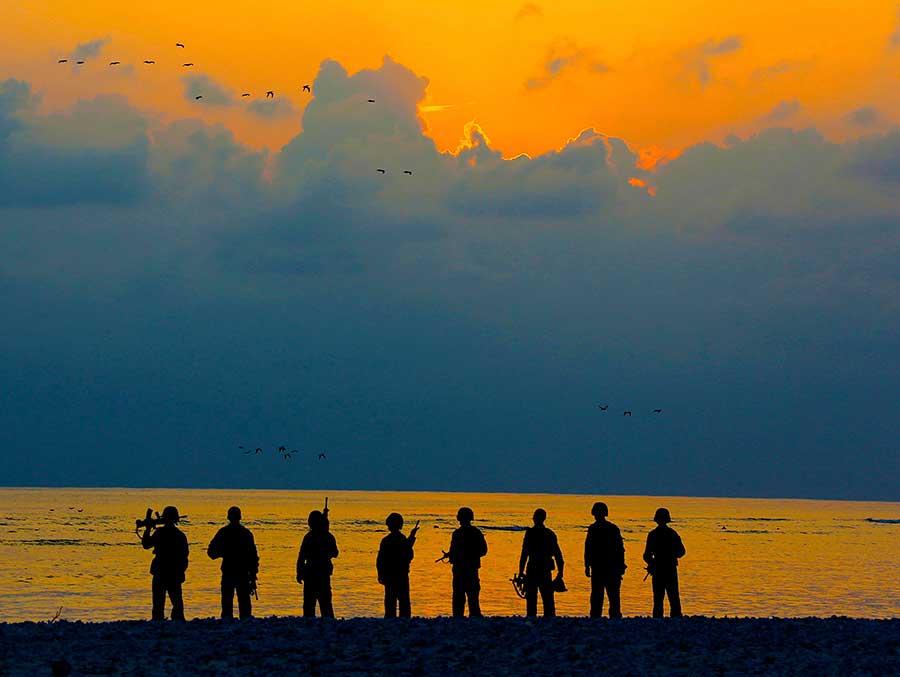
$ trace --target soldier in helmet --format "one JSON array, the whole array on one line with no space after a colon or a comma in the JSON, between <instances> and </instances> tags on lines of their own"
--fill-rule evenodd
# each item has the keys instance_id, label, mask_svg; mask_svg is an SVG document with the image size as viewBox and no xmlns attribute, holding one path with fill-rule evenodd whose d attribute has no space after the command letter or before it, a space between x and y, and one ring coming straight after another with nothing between
<instances>
[{"instance_id":1,"label":"soldier in helmet","mask_svg":"<svg viewBox=\"0 0 900 677\"><path fill-rule=\"evenodd\" d=\"M470 507L462 507L458 510L457 519L460 525L453 533L449 550L447 555L452 566L452 612L454 617L464 617L467 600L470 617L481 617L479 572L481 559L487 554L487 545L483 533L472 524L474 513Z\"/></svg>"},{"instance_id":2,"label":"soldier in helmet","mask_svg":"<svg viewBox=\"0 0 900 677\"><path fill-rule=\"evenodd\" d=\"M626 570L624 544L619 528L607 520L608 508L604 502L596 502L593 506L591 512L596 521L588 527L585 543L584 553L585 575L591 579L590 617L602 617L604 590L609 599L609 618L621 618L620 593L622 578Z\"/></svg>"},{"instance_id":3,"label":"soldier in helmet","mask_svg":"<svg viewBox=\"0 0 900 677\"><path fill-rule=\"evenodd\" d=\"M297 562L297 582L303 585L303 617L314 617L317 602L322 617L334 617L330 579L333 572L332 559L339 556L335 538L330 532L328 519L321 510L313 510L308 517L309 530L302 540Z\"/></svg>"},{"instance_id":4,"label":"soldier in helmet","mask_svg":"<svg viewBox=\"0 0 900 677\"><path fill-rule=\"evenodd\" d=\"M186 535L175 525L181 520L176 506L166 506L159 519L161 526L151 532L152 525L148 522L141 539L143 548L148 550L152 548L154 556L150 569L152 577L152 620L165 620L165 599L168 594L171 604L171 620L185 620L182 589L188 562L189 549Z\"/></svg>"},{"instance_id":5,"label":"soldier in helmet","mask_svg":"<svg viewBox=\"0 0 900 677\"><path fill-rule=\"evenodd\" d=\"M562 583L564 564L563 558L555 533L544 525L547 515L544 509L538 508L533 515L533 526L526 530L519 563L519 575L525 575L526 615L537 616L537 597L540 592L545 617L555 616L555 588L559 587L561 592L565 590ZM556 580L553 579L554 561L558 570Z\"/></svg>"},{"instance_id":6,"label":"soldier in helmet","mask_svg":"<svg viewBox=\"0 0 900 677\"><path fill-rule=\"evenodd\" d=\"M670 616L674 618L682 617L677 571L678 561L686 552L678 533L667 525L672 521L668 508L658 508L653 519L659 525L649 533L643 558L647 565L647 570L652 578L653 600L653 617L664 617L664 597L669 596Z\"/></svg>"},{"instance_id":7,"label":"soldier in helmet","mask_svg":"<svg viewBox=\"0 0 900 677\"><path fill-rule=\"evenodd\" d=\"M413 547L415 543L418 524L413 528L408 537L402 533L403 518L399 513L393 512L386 517L386 524L390 533L382 539L376 562L378 581L385 587L385 618L395 618L398 614L399 605L399 617L411 617L411 609L409 578L410 564L414 556Z\"/></svg>"},{"instance_id":8,"label":"soldier in helmet","mask_svg":"<svg viewBox=\"0 0 900 677\"><path fill-rule=\"evenodd\" d=\"M238 599L239 615L241 619L252 617L251 594L255 591L259 565L259 558L253 536L249 529L240 524L242 515L239 507L231 506L226 514L229 524L218 531L208 546L208 556L212 559L222 559L221 570L221 590L222 618L233 618L233 604L235 593Z\"/></svg>"}]
</instances>

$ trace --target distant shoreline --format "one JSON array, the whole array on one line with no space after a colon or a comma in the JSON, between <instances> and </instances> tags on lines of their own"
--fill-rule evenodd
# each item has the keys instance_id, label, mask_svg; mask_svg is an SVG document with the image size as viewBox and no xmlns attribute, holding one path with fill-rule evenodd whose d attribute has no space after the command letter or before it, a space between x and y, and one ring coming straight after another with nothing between
<instances>
[{"instance_id":1,"label":"distant shoreline","mask_svg":"<svg viewBox=\"0 0 900 677\"><path fill-rule=\"evenodd\" d=\"M320 494L339 493L368 493L383 494L394 493L417 494L474 495L510 495L583 497L593 499L597 497L622 498L635 498L686 499L697 498L718 500L777 501L803 502L807 501L847 503L883 503L900 505L900 498L847 498L804 496L787 497L777 496L729 496L709 494L643 494L637 493L564 491L500 490L400 489L334 488L238 487L209 486L181 487L156 487L125 485L101 485L81 486L61 485L55 486L33 485L22 485L6 486L0 485L0 491L32 490L71 491L126 491L171 492L206 491L221 492L287 492Z\"/></svg>"},{"instance_id":2,"label":"distant shoreline","mask_svg":"<svg viewBox=\"0 0 900 677\"><path fill-rule=\"evenodd\" d=\"M871 620L841 617L785 619L691 617L677 620L640 617L620 619L490 617L482 619L420 618L391 620L364 618L337 620L272 617L247 621L195 620L184 623L135 621L14 623L0 624L0 675L49 674L53 669L74 674L264 674L284 672L318 674L375 673L584 674L606 672L613 674L689 673L826 674L900 674L900 619Z\"/></svg>"}]
</instances>

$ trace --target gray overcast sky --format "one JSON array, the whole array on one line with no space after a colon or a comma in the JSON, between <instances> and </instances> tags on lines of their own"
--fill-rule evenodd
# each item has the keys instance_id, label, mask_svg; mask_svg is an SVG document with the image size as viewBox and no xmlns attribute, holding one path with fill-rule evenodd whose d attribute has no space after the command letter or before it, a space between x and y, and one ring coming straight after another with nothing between
<instances>
[{"instance_id":1,"label":"gray overcast sky","mask_svg":"<svg viewBox=\"0 0 900 677\"><path fill-rule=\"evenodd\" d=\"M38 115L28 83L9 81L0 85L0 441L5 484L478 490L900 499L900 425L895 411L900 384L900 131L835 145L812 131L771 130L728 146L698 145L651 175L639 169L626 143L589 130L558 152L504 161L474 126L459 156L438 153L415 114L427 83L388 59L380 69L350 76L334 61L322 65L299 137L271 158L240 147L224 129L188 120L161 127L118 97L98 97L61 113ZM374 82L380 91L378 112L352 105ZM287 463L271 451L282 443L304 453ZM268 449L263 457L242 456L238 444ZM628 182L634 177L655 185L656 197Z\"/></svg>"}]
</instances>

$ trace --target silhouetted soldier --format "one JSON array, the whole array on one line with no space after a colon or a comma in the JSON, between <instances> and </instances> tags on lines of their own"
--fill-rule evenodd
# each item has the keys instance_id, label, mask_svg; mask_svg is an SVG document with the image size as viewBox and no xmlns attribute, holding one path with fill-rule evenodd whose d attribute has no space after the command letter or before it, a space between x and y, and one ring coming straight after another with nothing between
<instances>
[{"instance_id":1,"label":"silhouetted soldier","mask_svg":"<svg viewBox=\"0 0 900 677\"><path fill-rule=\"evenodd\" d=\"M152 577L152 620L165 620L165 601L167 593L171 603L171 620L185 620L182 588L188 563L189 548L185 534L175 526L179 522L180 518L177 508L173 506L166 506L159 520L164 524L151 532L151 525L147 525L141 539L143 549L153 549L154 556L150 569Z\"/></svg>"},{"instance_id":2,"label":"silhouetted soldier","mask_svg":"<svg viewBox=\"0 0 900 677\"><path fill-rule=\"evenodd\" d=\"M659 525L648 534L643 560L648 564L647 569L652 578L653 600L653 617L664 617L664 597L668 596L670 608L670 616L674 618L682 616L677 573L678 559L685 555L685 550L680 537L668 524L672 520L667 508L658 508L653 519Z\"/></svg>"},{"instance_id":3,"label":"silhouetted soldier","mask_svg":"<svg viewBox=\"0 0 900 677\"><path fill-rule=\"evenodd\" d=\"M464 617L467 600L470 617L481 617L479 571L481 564L481 558L487 554L487 544L482 532L471 524L475 515L470 507L461 507L456 516L461 526L453 532L449 551L447 555L452 567L452 612L455 617Z\"/></svg>"},{"instance_id":4,"label":"silhouetted soldier","mask_svg":"<svg viewBox=\"0 0 900 677\"><path fill-rule=\"evenodd\" d=\"M314 617L317 602L322 617L334 617L330 579L333 572L332 559L338 557L338 550L334 536L329 531L329 521L322 511L314 510L309 514L308 523L310 530L304 537L301 544L297 562L297 582L303 585L303 617Z\"/></svg>"},{"instance_id":5,"label":"silhouetted soldier","mask_svg":"<svg viewBox=\"0 0 900 677\"><path fill-rule=\"evenodd\" d=\"M561 585L564 567L563 557L555 533L544 525L547 514L544 509L537 509L533 516L534 525L526 530L519 563L519 574L525 574L526 612L527 616L537 616L537 597L540 592L545 617L555 616L554 582L552 574L555 562L558 569L557 579Z\"/></svg>"},{"instance_id":6,"label":"silhouetted soldier","mask_svg":"<svg viewBox=\"0 0 900 677\"><path fill-rule=\"evenodd\" d=\"M626 569L623 539L617 526L606 520L608 513L607 504L597 501L593 506L591 512L596 521L588 527L585 542L584 555L585 575L591 579L590 617L602 617L604 590L609 599L609 618L621 618L620 593L622 578Z\"/></svg>"},{"instance_id":7,"label":"silhouetted soldier","mask_svg":"<svg viewBox=\"0 0 900 677\"><path fill-rule=\"evenodd\" d=\"M385 618L395 618L398 614L399 605L399 617L411 617L411 610L409 576L410 564L414 556L413 547L415 543L418 526L413 527L408 537L401 532L403 525L403 518L399 513L393 512L385 520L390 533L382 539L376 562L378 580L385 588L384 606L385 610Z\"/></svg>"},{"instance_id":8,"label":"silhouetted soldier","mask_svg":"<svg viewBox=\"0 0 900 677\"><path fill-rule=\"evenodd\" d=\"M240 524L242 515L239 507L233 505L227 512L229 524L218 531L210 543L207 552L211 559L222 559L221 570L221 590L222 618L233 618L233 604L235 592L238 598L239 614L241 619L252 617L251 594L255 591L259 565L259 558L253 536L249 529Z\"/></svg>"}]
</instances>

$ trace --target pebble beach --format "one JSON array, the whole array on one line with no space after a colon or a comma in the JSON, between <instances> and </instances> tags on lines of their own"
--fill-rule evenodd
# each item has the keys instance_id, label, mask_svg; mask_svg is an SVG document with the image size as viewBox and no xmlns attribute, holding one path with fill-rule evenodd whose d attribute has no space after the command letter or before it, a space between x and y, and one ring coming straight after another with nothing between
<instances>
[{"instance_id":1,"label":"pebble beach","mask_svg":"<svg viewBox=\"0 0 900 677\"><path fill-rule=\"evenodd\" d=\"M422 618L388 620L367 618L333 620L274 617L240 621L199 619L181 623L136 621L89 623L68 621L0 624L0 675L189 674L476 674L754 674L881 675L900 674L900 619L878 620L837 617L792 619L717 618L652 619L643 617L620 619L490 617L482 619Z\"/></svg>"}]
</instances>

